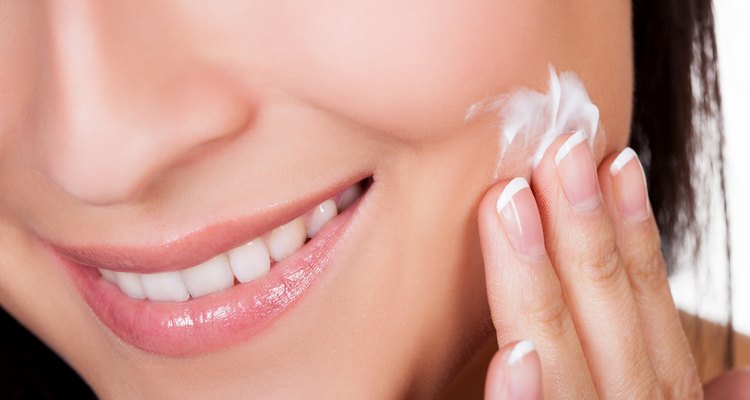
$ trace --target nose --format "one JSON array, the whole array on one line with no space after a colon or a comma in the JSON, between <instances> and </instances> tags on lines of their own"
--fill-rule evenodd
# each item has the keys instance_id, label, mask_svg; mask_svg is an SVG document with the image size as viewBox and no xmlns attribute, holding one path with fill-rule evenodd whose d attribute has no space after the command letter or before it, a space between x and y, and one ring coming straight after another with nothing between
<instances>
[{"instance_id":1,"label":"nose","mask_svg":"<svg viewBox=\"0 0 750 400\"><path fill-rule=\"evenodd\" d=\"M46 35L43 66L39 77L42 87L37 104L37 124L32 135L34 159L39 171L72 196L88 203L103 205L127 201L136 198L184 159L200 153L207 143L227 138L245 130L254 118L256 100L253 94L241 85L228 73L211 64L195 50L184 44L185 27L169 21L168 15L160 15L150 3L133 6L136 2L73 0L69 1L50 1L46 3Z\"/></svg>"}]
</instances>

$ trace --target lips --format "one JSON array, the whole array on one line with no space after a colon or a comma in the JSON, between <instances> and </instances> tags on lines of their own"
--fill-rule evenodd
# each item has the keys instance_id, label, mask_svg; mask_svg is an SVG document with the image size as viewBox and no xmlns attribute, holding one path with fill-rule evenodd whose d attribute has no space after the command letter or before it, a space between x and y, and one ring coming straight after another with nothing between
<instances>
[{"instance_id":1,"label":"lips","mask_svg":"<svg viewBox=\"0 0 750 400\"><path fill-rule=\"evenodd\" d=\"M71 276L88 305L105 325L124 341L145 351L168 355L187 355L215 350L247 339L265 329L301 298L305 292L332 261L332 257L346 235L352 218L362 203L362 182L328 191L280 210L212 226L158 246L118 248L103 246L67 246L41 241L44 247L51 250ZM181 254L174 254L179 248L186 251Z\"/></svg>"}]
</instances>

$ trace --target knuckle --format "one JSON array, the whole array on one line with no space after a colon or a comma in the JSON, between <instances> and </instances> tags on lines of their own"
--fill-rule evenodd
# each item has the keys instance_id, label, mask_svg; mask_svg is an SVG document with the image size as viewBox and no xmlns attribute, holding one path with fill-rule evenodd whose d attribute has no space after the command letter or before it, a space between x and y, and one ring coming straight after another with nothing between
<instances>
[{"instance_id":1,"label":"knuckle","mask_svg":"<svg viewBox=\"0 0 750 400\"><path fill-rule=\"evenodd\" d=\"M683 379L676 384L667 391L665 391L668 395L668 399L682 399L699 400L703 399L703 387L696 370L692 370L691 372L683 375Z\"/></svg>"},{"instance_id":2,"label":"knuckle","mask_svg":"<svg viewBox=\"0 0 750 400\"><path fill-rule=\"evenodd\" d=\"M644 399L663 399L665 398L664 394L658 384L654 383L654 384L645 385L644 387L639 390L635 391L629 395L622 396L623 398Z\"/></svg>"},{"instance_id":3,"label":"knuckle","mask_svg":"<svg viewBox=\"0 0 750 400\"><path fill-rule=\"evenodd\" d=\"M528 322L532 328L545 338L550 339L561 338L573 329L573 323L567 307L559 290L554 293L547 292L546 295L542 295L528 300L525 305L524 314Z\"/></svg>"},{"instance_id":4,"label":"knuckle","mask_svg":"<svg viewBox=\"0 0 750 400\"><path fill-rule=\"evenodd\" d=\"M634 289L642 292L647 291L652 292L659 291L668 285L667 272L662 260L654 257L637 261L634 260L627 263L627 267L630 272L631 277L634 282Z\"/></svg>"},{"instance_id":5,"label":"knuckle","mask_svg":"<svg viewBox=\"0 0 750 400\"><path fill-rule=\"evenodd\" d=\"M628 365L632 366L627 372L625 376L636 377L625 382L626 386L622 398L645 399L664 399L665 395L659 382L656 373L652 373L653 369L649 361L644 361L643 357L638 359L633 359Z\"/></svg>"},{"instance_id":6,"label":"knuckle","mask_svg":"<svg viewBox=\"0 0 750 400\"><path fill-rule=\"evenodd\" d=\"M581 263L580 268L585 276L591 281L605 285L610 283L616 281L621 272L621 268L622 260L615 240L606 240L599 244L599 248L588 252L590 254L584 257Z\"/></svg>"},{"instance_id":7,"label":"knuckle","mask_svg":"<svg viewBox=\"0 0 750 400\"><path fill-rule=\"evenodd\" d=\"M643 290L656 291L660 290L668 285L667 274L658 240L651 240L644 243L629 256L626 261L626 267L636 290L643 291Z\"/></svg>"}]
</instances>

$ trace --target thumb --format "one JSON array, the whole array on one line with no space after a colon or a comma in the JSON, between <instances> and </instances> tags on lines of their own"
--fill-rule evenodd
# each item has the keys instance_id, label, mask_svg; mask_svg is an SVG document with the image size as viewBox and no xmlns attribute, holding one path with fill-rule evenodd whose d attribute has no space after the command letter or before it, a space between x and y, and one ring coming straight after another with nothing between
<instances>
[{"instance_id":1,"label":"thumb","mask_svg":"<svg viewBox=\"0 0 750 400\"><path fill-rule=\"evenodd\" d=\"M485 400L493 400L509 399L516 400L542 400L541 364L533 343L529 341L520 341L506 346L498 351L493 358L488 369L485 388Z\"/></svg>"},{"instance_id":2,"label":"thumb","mask_svg":"<svg viewBox=\"0 0 750 400\"><path fill-rule=\"evenodd\" d=\"M706 385L705 390L705 399L709 400L728 399L746 399L750 398L750 369L734 369L719 376Z\"/></svg>"}]
</instances>

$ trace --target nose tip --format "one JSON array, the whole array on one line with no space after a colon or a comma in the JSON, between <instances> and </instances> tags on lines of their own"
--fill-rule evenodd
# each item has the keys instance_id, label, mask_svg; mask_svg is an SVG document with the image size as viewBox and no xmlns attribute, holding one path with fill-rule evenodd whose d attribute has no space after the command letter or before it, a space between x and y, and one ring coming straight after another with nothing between
<instances>
[{"instance_id":1,"label":"nose tip","mask_svg":"<svg viewBox=\"0 0 750 400\"><path fill-rule=\"evenodd\" d=\"M155 144L147 147L138 146L135 141L121 140L119 135L126 135L120 132L111 134L105 132L98 134L82 130L77 130L67 133L58 132L59 140L47 141L45 150L41 154L42 163L41 167L42 173L58 187L78 200L91 204L104 206L137 198L149 181L153 181L159 168L154 161L158 159L165 161L166 154L154 154L157 149Z\"/></svg>"},{"instance_id":2,"label":"nose tip","mask_svg":"<svg viewBox=\"0 0 750 400\"><path fill-rule=\"evenodd\" d=\"M113 93L108 97L101 97L95 101L93 96L78 96L75 102L61 101L43 118L45 122L37 132L35 147L41 172L55 184L73 197L90 204L103 205L124 202L134 199L184 158L195 156L206 143L227 139L246 130L254 119L257 102L230 80L204 73L198 74L170 85L176 89L140 98L130 98Z\"/></svg>"},{"instance_id":3,"label":"nose tip","mask_svg":"<svg viewBox=\"0 0 750 400\"><path fill-rule=\"evenodd\" d=\"M136 197L186 157L193 155L205 144L226 138L245 130L256 115L257 93L239 82L234 75L186 41L175 41L175 37L190 36L189 27L165 23L159 12L144 12L143 7L131 7L129 2L105 2L83 0L70 2L45 2L47 32L41 42L41 62L36 81L44 83L38 92L32 120L38 125L29 126L30 158L41 173L66 192L84 202L102 205L127 201Z\"/></svg>"}]
</instances>

